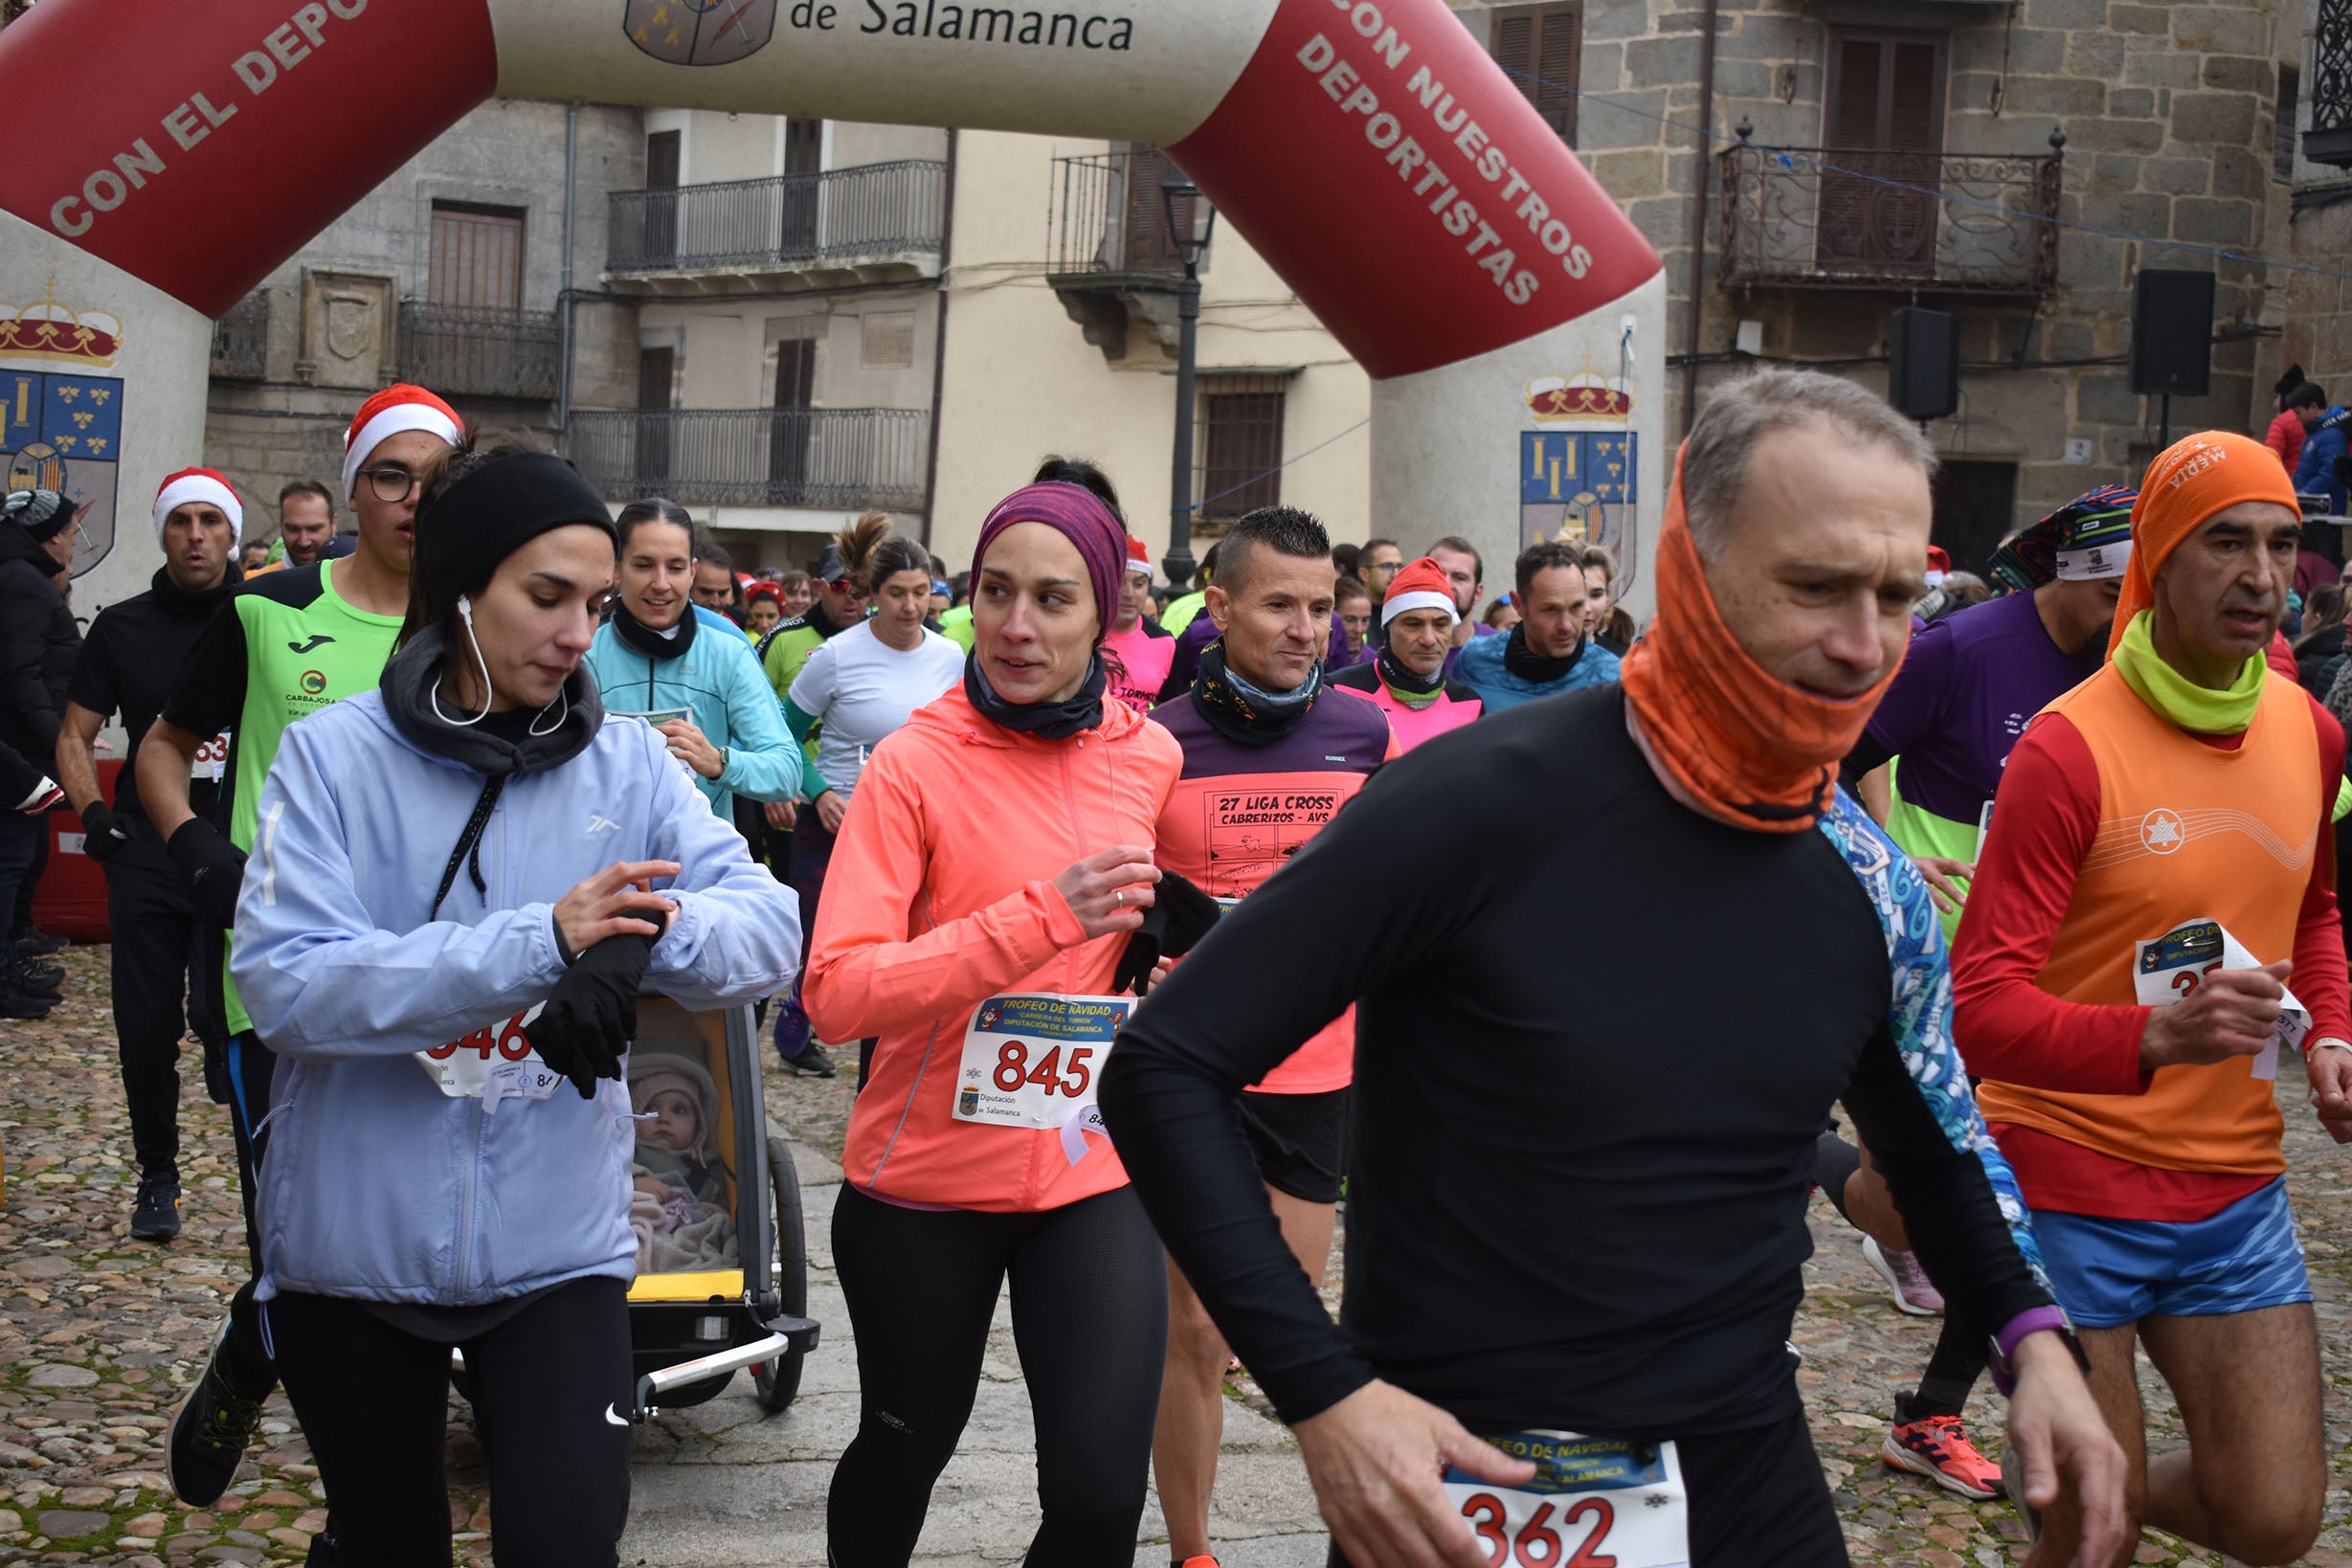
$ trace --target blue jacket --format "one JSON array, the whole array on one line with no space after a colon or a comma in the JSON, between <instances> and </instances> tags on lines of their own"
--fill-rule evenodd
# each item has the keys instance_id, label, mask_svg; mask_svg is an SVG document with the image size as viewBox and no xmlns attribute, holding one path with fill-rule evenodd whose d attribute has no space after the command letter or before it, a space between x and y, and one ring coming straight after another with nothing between
<instances>
[{"instance_id":1,"label":"blue jacket","mask_svg":"<svg viewBox=\"0 0 2352 1568\"><path fill-rule=\"evenodd\" d=\"M579 755L557 767L512 777L489 817L479 845L486 896L460 871L434 921L427 918L447 858L483 790L482 773L417 748L396 729L372 689L318 712L287 729L259 801L260 829L242 886L230 966L259 1035L279 1056L266 1156L258 1177L264 1300L281 1290L442 1306L487 1303L585 1276L633 1277L636 1244L627 1219L635 1126L625 1086L603 1080L593 1101L559 1081L548 1099L495 1102L446 1096L414 1054L503 1024L544 999L565 965L553 939L552 905L581 881L617 861L672 860L683 867L666 892L680 912L654 948L646 985L696 1010L750 1002L793 979L802 945L795 899L748 856L741 837L699 799L659 735L635 719L609 718Z\"/></svg>"},{"instance_id":2,"label":"blue jacket","mask_svg":"<svg viewBox=\"0 0 2352 1568\"><path fill-rule=\"evenodd\" d=\"M2334 459L2346 455L2352 444L2342 424L2332 426L2324 423L2314 427L2307 435L2294 478L2295 487L2298 493L2324 493L2329 496L2332 513L2341 516L2346 513L2347 486L2336 479ZM2344 414L2341 406L2330 409L2329 417Z\"/></svg>"},{"instance_id":3,"label":"blue jacket","mask_svg":"<svg viewBox=\"0 0 2352 1568\"><path fill-rule=\"evenodd\" d=\"M1587 637L1579 656L1559 680L1538 685L1509 670L1504 655L1512 639L1507 635L1474 638L1454 653L1449 678L1469 686L1482 700L1487 715L1536 699L1619 681L1620 660Z\"/></svg>"},{"instance_id":4,"label":"blue jacket","mask_svg":"<svg viewBox=\"0 0 2352 1568\"><path fill-rule=\"evenodd\" d=\"M703 623L685 655L655 661L625 644L610 622L598 629L584 661L595 677L608 711L627 714L685 706L709 742L727 750L727 760L716 781L694 774L694 783L722 819L731 821L734 795L764 803L791 799L798 794L804 758L784 722L782 708L750 643L732 623L696 608Z\"/></svg>"}]
</instances>

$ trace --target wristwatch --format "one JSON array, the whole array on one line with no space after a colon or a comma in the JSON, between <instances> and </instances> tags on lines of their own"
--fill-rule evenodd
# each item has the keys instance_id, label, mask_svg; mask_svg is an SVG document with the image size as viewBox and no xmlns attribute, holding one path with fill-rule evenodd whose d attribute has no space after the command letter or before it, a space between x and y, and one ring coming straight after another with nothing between
<instances>
[{"instance_id":1,"label":"wristwatch","mask_svg":"<svg viewBox=\"0 0 2352 1568\"><path fill-rule=\"evenodd\" d=\"M2016 1348L2027 1336L2038 1332L2053 1332L2059 1335L2086 1378L2092 1371L2087 1354L2062 1308L2053 1304L2021 1312L1988 1339L1987 1363L1994 1381L2005 1397L2014 1392L2015 1380L2013 1358Z\"/></svg>"}]
</instances>

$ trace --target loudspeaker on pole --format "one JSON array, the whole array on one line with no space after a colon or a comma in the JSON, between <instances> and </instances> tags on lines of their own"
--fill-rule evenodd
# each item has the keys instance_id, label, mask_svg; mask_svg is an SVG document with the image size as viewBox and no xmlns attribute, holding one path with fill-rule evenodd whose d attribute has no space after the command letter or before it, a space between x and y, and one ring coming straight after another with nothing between
<instances>
[{"instance_id":1,"label":"loudspeaker on pole","mask_svg":"<svg viewBox=\"0 0 2352 1568\"><path fill-rule=\"evenodd\" d=\"M2130 391L2137 395L2203 396L2208 392L2215 285L2213 273L2170 269L2142 269L2136 276L2130 352Z\"/></svg>"},{"instance_id":2,"label":"loudspeaker on pole","mask_svg":"<svg viewBox=\"0 0 2352 1568\"><path fill-rule=\"evenodd\" d=\"M1906 306L1893 312L1889 339L1889 403L1911 419L1926 420L1950 416L1959 406L1959 373L1956 319L1949 312Z\"/></svg>"}]
</instances>

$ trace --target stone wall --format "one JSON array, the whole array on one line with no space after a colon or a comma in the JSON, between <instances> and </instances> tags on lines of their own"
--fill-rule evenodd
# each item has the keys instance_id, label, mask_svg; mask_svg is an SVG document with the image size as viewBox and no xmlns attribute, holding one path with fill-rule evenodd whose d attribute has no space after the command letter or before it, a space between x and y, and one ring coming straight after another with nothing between
<instances>
[{"instance_id":1,"label":"stone wall","mask_svg":"<svg viewBox=\"0 0 2352 1568\"><path fill-rule=\"evenodd\" d=\"M2206 5L2139 4L2128 0L2025 0L2013 7L1880 0L1720 0L1713 124L1721 133L1748 120L1757 144L1821 146L1830 29L1848 25L1947 38L1945 152L2010 155L2047 152L2051 130L2064 132L2062 217L2121 234L2285 255L2288 186L2272 177L2273 113L2278 63L2300 57L2309 0ZM1720 190L1711 167L1698 350L1700 392L1749 363L1734 351L1740 320L1760 321L1765 357L1813 361L1883 391L1888 313L1912 302L1956 313L1962 345L1961 413L1932 430L1947 455L2018 464L2016 523L2094 484L2136 478L2158 438L2156 402L2130 393L2127 369L2133 276L2143 265L2216 272L2215 344L2210 395L2173 402L2173 432L2207 426L2260 431L2281 357L2276 330L2324 288L2263 276L2259 267L2074 230L2060 233L2056 289L2040 302L1848 290L1720 287ZM1704 9L1689 0L1585 0L1580 87L1590 96L1579 105L1577 150L1664 257L1673 303L1669 354L1686 352L1692 294L1692 200L1702 166L1696 137ZM2343 326L2326 350L2352 393L2352 326ZM1682 429L1684 371L1669 362L1669 431ZM1490 5L1464 3L1465 22L1483 34ZM2087 466L2065 461L2070 437L2090 441ZM2350 209L2329 235L2339 258L2352 225Z\"/></svg>"}]
</instances>

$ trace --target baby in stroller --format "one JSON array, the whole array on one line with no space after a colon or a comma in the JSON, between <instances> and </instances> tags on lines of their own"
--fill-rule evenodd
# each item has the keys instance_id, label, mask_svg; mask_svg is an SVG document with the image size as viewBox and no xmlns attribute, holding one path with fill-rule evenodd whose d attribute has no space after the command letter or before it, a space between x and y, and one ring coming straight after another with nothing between
<instances>
[{"instance_id":1,"label":"baby in stroller","mask_svg":"<svg viewBox=\"0 0 2352 1568\"><path fill-rule=\"evenodd\" d=\"M681 1272L736 1266L740 1261L734 1221L726 1206L728 1185L714 1132L717 1089L706 1068L694 1058L675 1052L640 1049L632 1053L628 1072L632 1105L638 1117L629 1221L638 1242L637 1266L639 1273Z\"/></svg>"}]
</instances>

